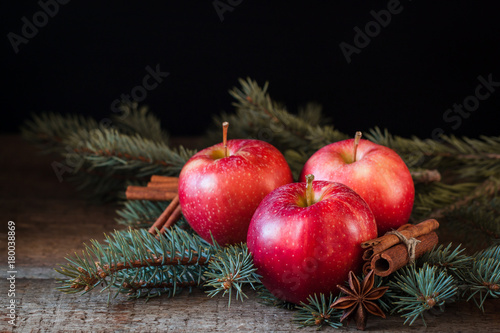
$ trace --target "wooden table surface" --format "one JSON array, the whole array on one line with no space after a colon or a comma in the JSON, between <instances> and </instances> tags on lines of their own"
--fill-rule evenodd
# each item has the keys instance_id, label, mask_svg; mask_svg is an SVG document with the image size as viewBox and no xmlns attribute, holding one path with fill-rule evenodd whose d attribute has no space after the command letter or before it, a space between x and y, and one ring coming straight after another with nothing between
<instances>
[{"instance_id":1,"label":"wooden table surface","mask_svg":"<svg viewBox=\"0 0 500 333\"><path fill-rule=\"evenodd\" d=\"M82 296L63 294L55 290L57 273L53 269L59 263L63 263L66 255L82 249L82 244L92 238L102 240L104 233L121 227L114 222L116 205L93 205L82 199L69 182L59 182L51 167L54 157L37 154L37 150L16 135L2 135L0 139L0 220L2 225L0 241L1 256L0 269L1 307L0 332L42 332L77 331L120 332L124 331L153 332L194 332L263 331L286 332L294 331L313 332L314 328L298 329L292 321L293 312L263 305L257 302L253 291L248 293L249 299L244 302L233 302L229 309L226 298L209 298L201 291L197 290L190 294L184 293L174 298L159 297L151 300L147 303L143 300L129 301L120 297L107 306L107 293L92 292ZM463 303L449 305L445 312L427 316L427 329L419 322L410 327L402 325L403 320L395 315L385 319L370 317L366 331L375 332L403 332L427 330L433 332L500 332L500 300L488 300L485 313L481 313L473 304ZM10 219L16 223L16 262L15 299L17 303L16 328L9 324L7 314L8 296L6 243L7 223ZM345 330L355 331L355 327L351 326ZM334 332L331 327L323 330Z\"/></svg>"}]
</instances>

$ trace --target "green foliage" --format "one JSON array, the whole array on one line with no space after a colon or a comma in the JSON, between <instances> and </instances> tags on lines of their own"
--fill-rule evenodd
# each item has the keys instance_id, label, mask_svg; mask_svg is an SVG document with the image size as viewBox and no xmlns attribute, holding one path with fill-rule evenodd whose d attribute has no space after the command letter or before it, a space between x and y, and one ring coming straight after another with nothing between
<instances>
[{"instance_id":1,"label":"green foliage","mask_svg":"<svg viewBox=\"0 0 500 333\"><path fill-rule=\"evenodd\" d=\"M112 121L111 126L115 126L121 133L131 135L137 134L144 138L154 141L162 142L168 145L168 135L161 127L161 122L154 114L150 113L147 107L143 106L139 107L137 102L130 103L123 103L119 108L123 113L119 115L114 115L111 117Z\"/></svg>"},{"instance_id":2,"label":"green foliage","mask_svg":"<svg viewBox=\"0 0 500 333\"><path fill-rule=\"evenodd\" d=\"M32 119L26 120L24 124L21 128L21 131L24 138L39 145L45 153L54 152L64 153L64 139L71 133L84 129L89 129L99 128L99 124L94 119L78 115L74 115L70 114L66 115L61 115L53 113L43 113L39 115L32 113Z\"/></svg>"},{"instance_id":3,"label":"green foliage","mask_svg":"<svg viewBox=\"0 0 500 333\"><path fill-rule=\"evenodd\" d=\"M500 197L482 196L472 200L466 205L457 208L447 213L445 226L448 233L453 232L455 238L467 243L469 249L474 248L484 248L494 244L495 240L500 240Z\"/></svg>"},{"instance_id":4,"label":"green foliage","mask_svg":"<svg viewBox=\"0 0 500 333\"><path fill-rule=\"evenodd\" d=\"M445 303L454 301L457 293L457 288L454 280L452 276L448 276L444 271L440 271L435 267L424 264L423 268L418 268L407 266L396 272L394 277L389 285L393 292L396 306L393 311L402 312L402 317L406 318L405 323L409 321L411 326L419 316L425 324L424 313L429 310L438 307L442 310Z\"/></svg>"},{"instance_id":5,"label":"green foliage","mask_svg":"<svg viewBox=\"0 0 500 333\"><path fill-rule=\"evenodd\" d=\"M493 246L477 253L473 257L473 262L471 267L466 269L460 270L459 275L460 278L464 284L462 296L467 297L467 301L472 299L479 308L484 311L484 301L488 298L500 298L500 246Z\"/></svg>"},{"instance_id":6,"label":"green foliage","mask_svg":"<svg viewBox=\"0 0 500 333\"><path fill-rule=\"evenodd\" d=\"M324 326L329 326L335 328L340 328L343 324L339 322L342 315L342 310L333 309L329 306L338 299L331 294L330 295L327 301L324 294L319 294L319 296L315 294L309 297L306 303L302 302L292 320L299 325L299 328L310 326L317 326L319 331Z\"/></svg>"},{"instance_id":7,"label":"green foliage","mask_svg":"<svg viewBox=\"0 0 500 333\"><path fill-rule=\"evenodd\" d=\"M215 253L215 249L197 235L193 235L174 226L167 232L156 237L142 229L137 230L117 231L106 237L106 246L94 240L79 254L75 253L74 257L67 258L68 263L55 270L67 278L58 280L62 285L58 289L67 293L87 292L102 284L105 290L114 288L117 293L127 293L134 297L153 297L162 294L175 295L177 291L185 287L197 286L205 280L203 274L211 257Z\"/></svg>"},{"instance_id":8,"label":"green foliage","mask_svg":"<svg viewBox=\"0 0 500 333\"><path fill-rule=\"evenodd\" d=\"M304 149L310 155L315 151L326 144L347 138L346 135L336 130L333 126L324 124L327 120L321 115L321 107L313 103L309 103L296 114L289 113L285 106L272 100L268 92L268 82L261 87L254 81L248 78L247 80L239 79L240 88L233 88L229 93L234 99L235 114L223 114L214 118L217 130L212 131L210 135L214 141L220 141L220 124L224 121L230 122L230 138L252 138L266 141L272 144L282 151L289 149Z\"/></svg>"},{"instance_id":9,"label":"green foliage","mask_svg":"<svg viewBox=\"0 0 500 333\"><path fill-rule=\"evenodd\" d=\"M205 285L214 288L208 291L208 295L212 297L222 292L222 296L228 294L228 301L230 306L232 296L234 292L235 299L243 301L243 297L248 298L243 290L243 286L248 285L255 290L256 284L260 284L259 276L256 272L256 268L254 267L252 257L245 243L238 245L233 245L225 247L221 247L217 246L218 250L211 261L205 275L208 279Z\"/></svg>"},{"instance_id":10,"label":"green foliage","mask_svg":"<svg viewBox=\"0 0 500 333\"><path fill-rule=\"evenodd\" d=\"M428 264L427 265L436 267L440 270L444 270L447 274L455 274L461 270L466 270L470 268L472 260L472 258L464 254L465 248L461 248L461 244L452 250L452 242L445 247L442 245L437 246L439 247L434 247L431 251L426 253L417 260L420 265Z\"/></svg>"},{"instance_id":11,"label":"green foliage","mask_svg":"<svg viewBox=\"0 0 500 333\"><path fill-rule=\"evenodd\" d=\"M91 118L69 115L58 115L50 113L39 115L33 115L33 119L26 122L22 130L24 138L39 144L45 152L59 153L62 162L54 162L53 167L56 174L59 178L66 173L70 175L68 179L76 183L78 189L83 191L89 197L99 201L115 199L121 196L127 184L140 184L146 182L149 177L154 174L163 175L178 175L184 164L195 152L182 147L172 148L168 146L167 135L161 130L159 121L144 108L137 109L137 104L122 105L125 114L118 116L113 116L114 121L107 121L99 123Z\"/></svg>"}]
</instances>

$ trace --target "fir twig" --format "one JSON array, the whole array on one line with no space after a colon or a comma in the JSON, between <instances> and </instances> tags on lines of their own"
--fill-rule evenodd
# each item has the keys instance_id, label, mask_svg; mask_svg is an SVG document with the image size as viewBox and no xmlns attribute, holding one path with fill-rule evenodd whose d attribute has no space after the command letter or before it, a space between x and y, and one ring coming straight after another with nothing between
<instances>
[{"instance_id":1,"label":"fir twig","mask_svg":"<svg viewBox=\"0 0 500 333\"><path fill-rule=\"evenodd\" d=\"M478 252L473 257L474 260L470 268L460 270L458 275L464 284L463 288L462 296L467 297L467 301L472 299L477 306L484 312L484 303L487 298L500 298L500 246L493 246L485 250Z\"/></svg>"},{"instance_id":2,"label":"fir twig","mask_svg":"<svg viewBox=\"0 0 500 333\"><path fill-rule=\"evenodd\" d=\"M493 178L489 178L479 184L470 191L468 195L464 196L458 201L454 200L448 205L442 208L433 211L429 217L438 219L443 217L447 212L452 211L467 205L471 201L479 197L485 196L489 196L497 192L499 181ZM458 196L452 196L455 200Z\"/></svg>"},{"instance_id":3,"label":"fir twig","mask_svg":"<svg viewBox=\"0 0 500 333\"><path fill-rule=\"evenodd\" d=\"M240 87L230 90L230 95L236 99L233 105L236 109L236 114L225 114L214 119L218 126L223 120L231 122L231 134L241 138L253 138L269 142L282 150L291 149L306 148L312 152L325 144L345 139L346 135L336 130L330 125L322 124L321 108L316 104L311 103L301 110L298 115L289 113L283 105L272 100L267 91L269 86L267 82L261 87L256 82L248 78L245 80L239 79Z\"/></svg>"},{"instance_id":4,"label":"fir twig","mask_svg":"<svg viewBox=\"0 0 500 333\"><path fill-rule=\"evenodd\" d=\"M419 316L426 325L423 313L438 306L443 312L443 305L447 302L453 302L458 289L452 276L447 276L444 271L439 272L436 267L432 267L425 264L422 268L417 269L413 266L407 266L395 273L394 280L388 284L393 289L396 307L393 309L399 313L403 313L402 317L406 318L405 325L409 320L411 326Z\"/></svg>"},{"instance_id":5,"label":"fir twig","mask_svg":"<svg viewBox=\"0 0 500 333\"><path fill-rule=\"evenodd\" d=\"M340 328L343 324L339 322L342 315L342 311L335 309L329 307L338 299L331 294L327 300L324 294L319 294L319 296L315 294L308 297L307 302L302 302L298 308L298 312L294 316L293 322L299 324L299 328L310 326L317 326L318 331L325 325L335 328Z\"/></svg>"},{"instance_id":6,"label":"fir twig","mask_svg":"<svg viewBox=\"0 0 500 333\"><path fill-rule=\"evenodd\" d=\"M441 270L445 270L447 273L451 273L456 274L456 272L460 270L469 269L472 262L472 258L464 254L465 248L461 248L461 244L455 247L452 251L452 242L445 247L442 245L437 246L439 247L434 247L431 251L426 253L417 260L422 265L427 264L427 265L436 267Z\"/></svg>"},{"instance_id":7,"label":"fir twig","mask_svg":"<svg viewBox=\"0 0 500 333\"><path fill-rule=\"evenodd\" d=\"M248 285L255 290L256 284L260 283L260 276L256 273L256 269L253 263L252 257L245 243L238 245L231 245L227 247L218 247L219 249L211 261L205 275L208 279L205 285L214 288L208 291L208 295L212 297L222 292L222 296L228 294L228 305L230 306L233 293L236 300L243 301L243 297L248 298L243 290L243 286Z\"/></svg>"},{"instance_id":8,"label":"fir twig","mask_svg":"<svg viewBox=\"0 0 500 333\"><path fill-rule=\"evenodd\" d=\"M120 115L113 115L112 118L113 122L110 126L114 127L124 134L131 135L139 135L143 138L158 142L162 142L168 144L169 137L166 131L162 130L160 121L154 114L150 113L146 106L139 107L138 102L124 102L118 107L123 113Z\"/></svg>"},{"instance_id":9,"label":"fir twig","mask_svg":"<svg viewBox=\"0 0 500 333\"><path fill-rule=\"evenodd\" d=\"M183 285L190 281L204 282L202 275L215 250L198 236L190 234L178 228L174 227L156 238L144 229L137 230L117 231L106 237L107 246L105 246L96 241L92 241L92 245L86 245L81 255L76 254L71 258L67 258L69 263L55 270L68 277L64 279L58 279L62 286L57 289L67 293L86 292L103 283L106 289L113 287L119 288L117 292L132 292L139 285L173 283L174 295L179 281ZM175 266L193 266L188 269Z\"/></svg>"}]
</instances>

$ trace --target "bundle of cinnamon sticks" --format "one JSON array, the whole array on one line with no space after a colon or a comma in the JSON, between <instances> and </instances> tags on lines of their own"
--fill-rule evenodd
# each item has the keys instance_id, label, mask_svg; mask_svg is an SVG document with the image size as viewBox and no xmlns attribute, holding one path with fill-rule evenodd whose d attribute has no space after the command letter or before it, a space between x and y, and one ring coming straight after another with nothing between
<instances>
[{"instance_id":1,"label":"bundle of cinnamon sticks","mask_svg":"<svg viewBox=\"0 0 500 333\"><path fill-rule=\"evenodd\" d=\"M178 177L172 177L153 175L148 183L146 187L136 186L128 186L126 192L126 198L129 200L139 200L162 201L171 201L162 214L158 218L149 230L150 233L155 234L157 229L162 233L180 219L182 214L178 193Z\"/></svg>"},{"instance_id":2,"label":"bundle of cinnamon sticks","mask_svg":"<svg viewBox=\"0 0 500 333\"><path fill-rule=\"evenodd\" d=\"M429 219L415 225L410 224L406 224L397 229L400 236L393 233L387 233L386 235L362 243L361 247L365 249L363 256L364 263L363 270L365 275L369 269L373 270L376 275L384 277L389 275L410 262L410 257L407 246L402 241L400 237L407 239L415 238L418 241L415 247L414 259L418 258L438 244L438 237L435 230L439 228L439 223L433 219Z\"/></svg>"}]
</instances>

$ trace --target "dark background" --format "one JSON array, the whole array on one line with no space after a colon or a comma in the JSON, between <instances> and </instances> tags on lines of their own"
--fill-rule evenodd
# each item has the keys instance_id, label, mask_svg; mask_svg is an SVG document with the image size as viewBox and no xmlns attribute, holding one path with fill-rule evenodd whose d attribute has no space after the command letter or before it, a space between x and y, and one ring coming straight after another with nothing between
<instances>
[{"instance_id":1,"label":"dark background","mask_svg":"<svg viewBox=\"0 0 500 333\"><path fill-rule=\"evenodd\" d=\"M337 128L347 133L379 126L399 135L429 137L435 128L441 128L448 134L473 136L498 135L497 114L500 103L500 88L455 129L442 118L446 110L473 93L479 82L477 77L492 74L494 81L500 81L500 23L497 9L474 1L401 1L402 13L392 16L390 24L381 30L360 53L352 55L352 62L348 64L338 45L342 42L353 44L356 26L364 30L365 24L374 19L369 11L386 9L388 1L344 2L309 1L294 5L279 1L268 3L245 0L224 13L222 22L212 1L175 1L167 4L125 1L87 2L74 0L59 6L59 12L15 53L7 37L9 31L21 35L24 15L30 22L41 8L37 1L2 4L1 15L4 55L2 63L2 132L15 132L31 112L53 111L87 114L99 120L110 116L112 102L123 93L130 94L132 88L142 83L146 66L156 67L171 74L143 100L162 120L162 125L174 136L203 134L211 120L211 116L222 111L232 111L231 98L227 92L242 77L251 77L261 84L269 80L271 96L287 105L290 111L312 100L320 103Z\"/></svg>"}]
</instances>

